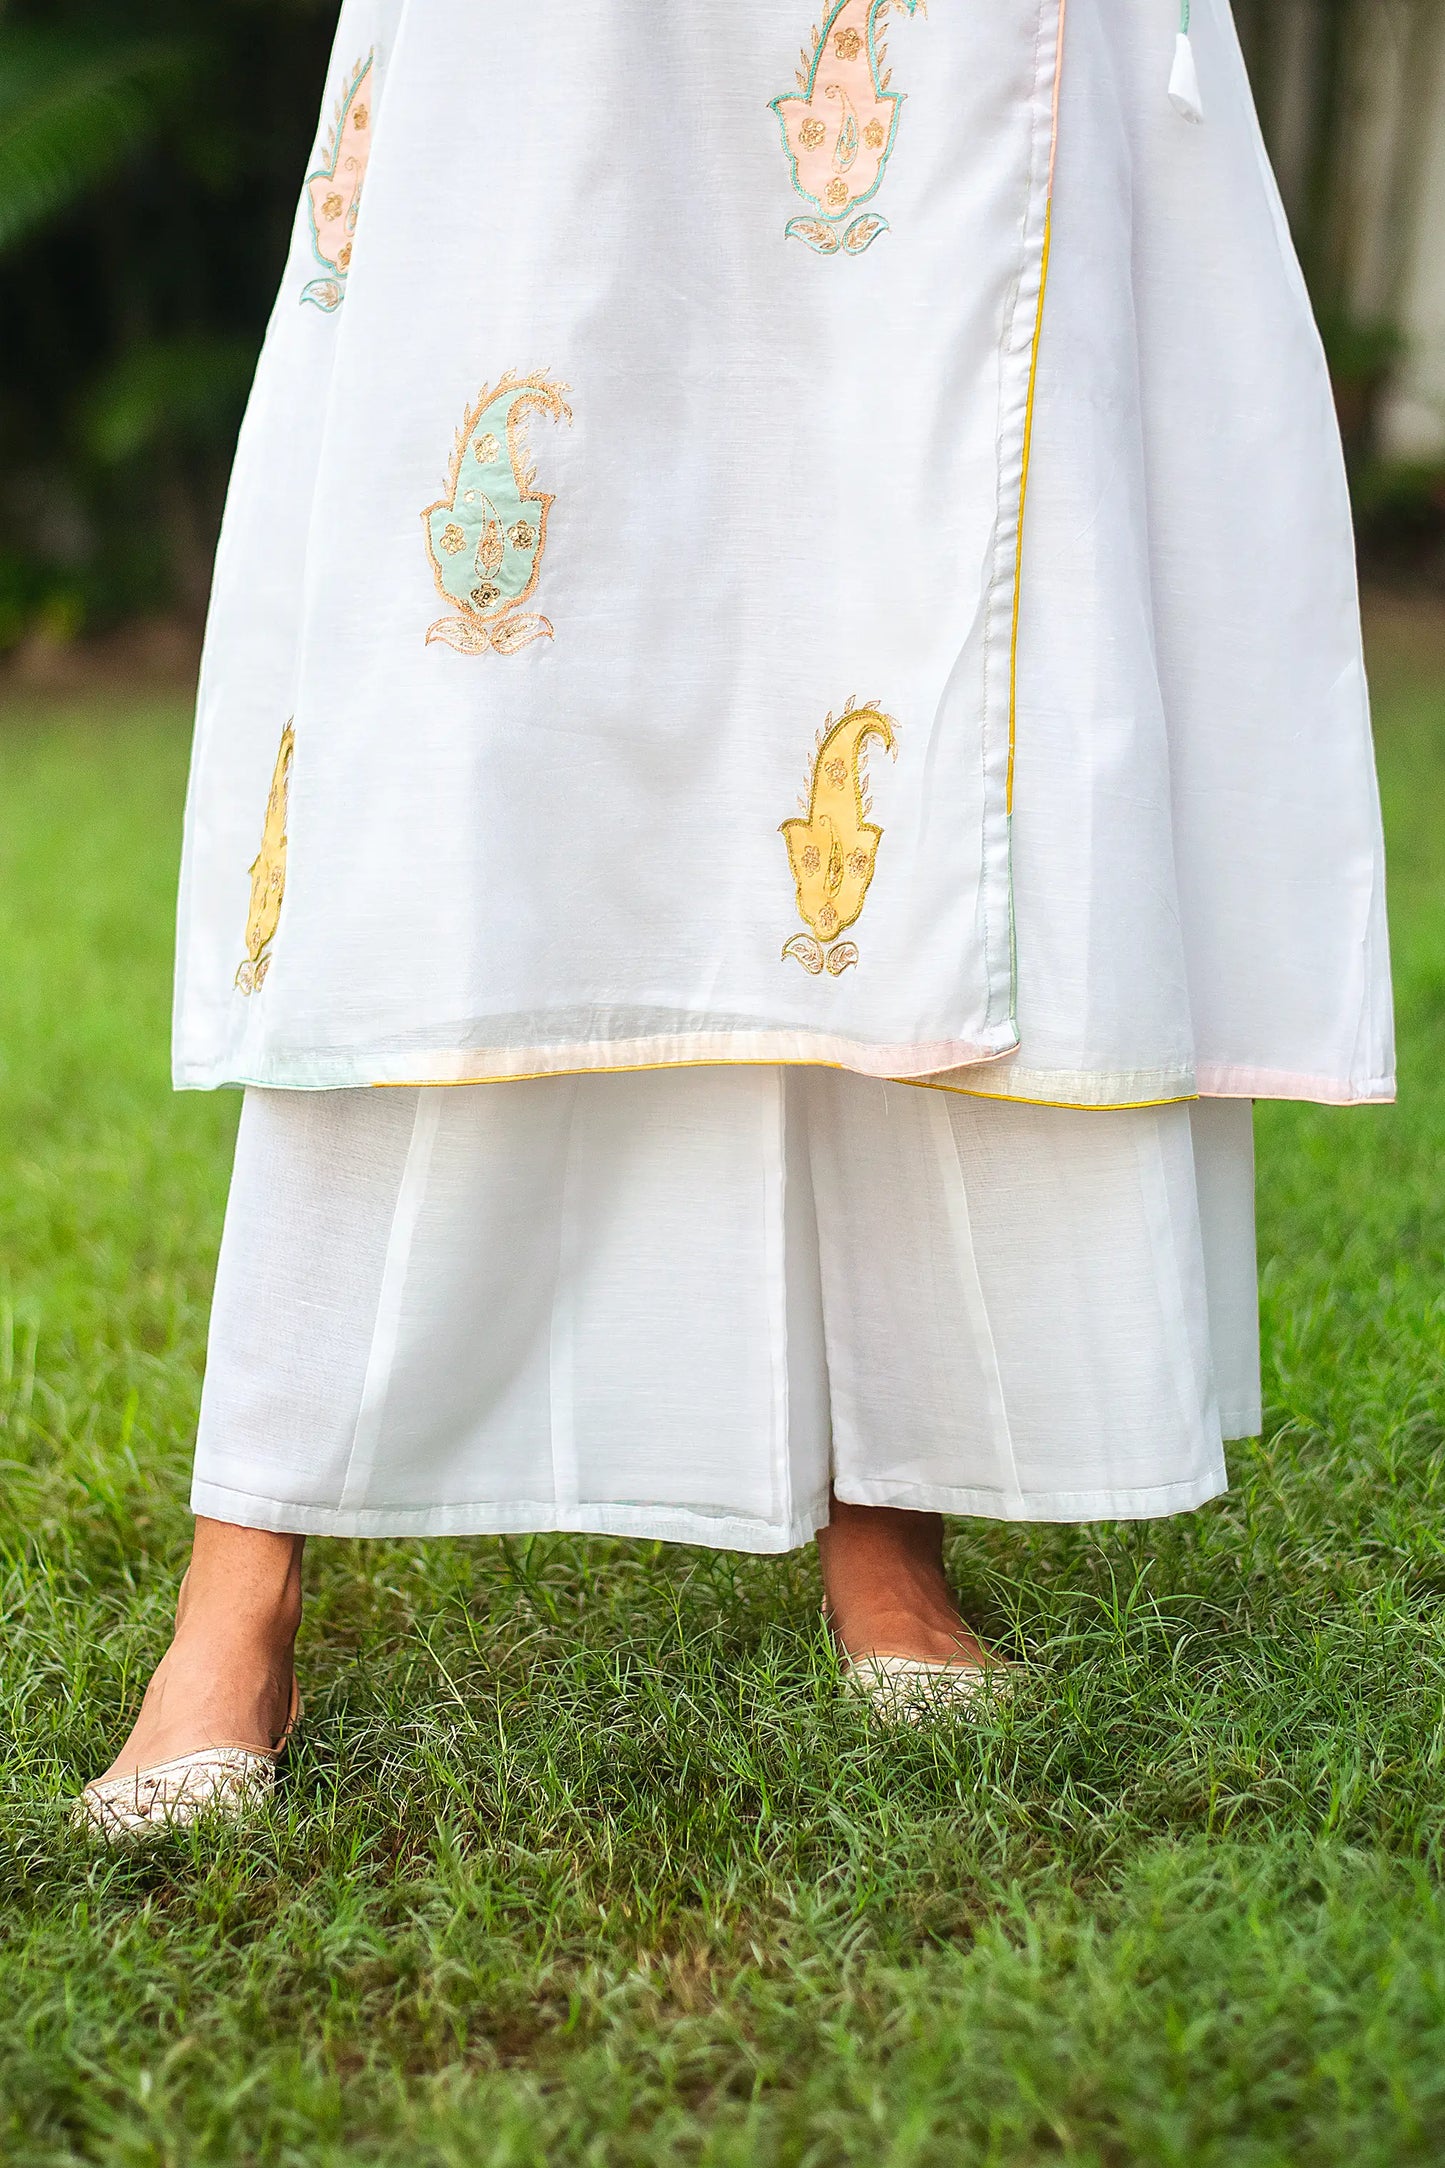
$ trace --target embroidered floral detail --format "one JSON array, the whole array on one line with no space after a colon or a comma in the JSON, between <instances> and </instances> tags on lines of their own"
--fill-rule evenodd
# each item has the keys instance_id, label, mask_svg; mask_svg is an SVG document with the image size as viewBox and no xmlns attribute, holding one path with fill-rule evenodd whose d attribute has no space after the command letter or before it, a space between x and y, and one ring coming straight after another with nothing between
<instances>
[{"instance_id":1,"label":"embroidered floral detail","mask_svg":"<svg viewBox=\"0 0 1445 2168\"><path fill-rule=\"evenodd\" d=\"M821 30L814 28L797 74L800 95L788 94L772 101L792 168L793 186L821 215L793 218L785 230L820 254L861 254L889 224L879 214L857 215L881 185L897 132L903 93L892 92L881 30L890 9L911 14L926 12L926 0L832 0Z\"/></svg>"},{"instance_id":2,"label":"embroidered floral detail","mask_svg":"<svg viewBox=\"0 0 1445 2168\"><path fill-rule=\"evenodd\" d=\"M490 518L485 524L476 554L476 562L479 570L490 579L500 570L505 554L506 546L499 521Z\"/></svg>"},{"instance_id":3,"label":"embroidered floral detail","mask_svg":"<svg viewBox=\"0 0 1445 2168\"><path fill-rule=\"evenodd\" d=\"M572 422L566 387L540 372L529 376L510 375L482 392L459 430L445 497L422 514L437 591L462 614L440 619L428 629L427 643L442 642L465 654L511 654L535 640L554 637L548 618L519 608L535 591L545 551L551 496L537 491L524 428L528 416L541 411L557 422Z\"/></svg>"},{"instance_id":4,"label":"embroidered floral detail","mask_svg":"<svg viewBox=\"0 0 1445 2168\"><path fill-rule=\"evenodd\" d=\"M836 231L832 226L816 220L794 219L789 225L788 232L795 237L802 239L817 252L825 255L838 252L841 245Z\"/></svg>"},{"instance_id":5,"label":"embroidered floral detail","mask_svg":"<svg viewBox=\"0 0 1445 2168\"><path fill-rule=\"evenodd\" d=\"M270 947L278 928L285 893L287 854L287 827L291 773L294 753L294 726L289 721L283 732L269 793L260 852L250 868L251 893L246 932L247 953L238 969L234 984L248 997L263 985L270 968Z\"/></svg>"},{"instance_id":6,"label":"embroidered floral detail","mask_svg":"<svg viewBox=\"0 0 1445 2168\"><path fill-rule=\"evenodd\" d=\"M851 254L861 254L887 225L887 221L874 214L867 214L855 221L846 231L842 244L845 252Z\"/></svg>"},{"instance_id":7,"label":"embroidered floral detail","mask_svg":"<svg viewBox=\"0 0 1445 2168\"><path fill-rule=\"evenodd\" d=\"M781 824L795 883L799 914L811 931L791 937L782 950L816 977L826 968L835 978L859 961L855 944L836 939L859 919L874 872L882 830L867 819L872 810L865 774L866 747L875 740L896 757L897 725L876 703L858 707L851 699L837 722L830 714L819 736L808 797L800 803L801 816Z\"/></svg>"},{"instance_id":8,"label":"embroidered floral detail","mask_svg":"<svg viewBox=\"0 0 1445 2168\"><path fill-rule=\"evenodd\" d=\"M307 284L301 298L330 313L342 306L371 144L371 106L360 93L373 79L375 53L356 65L337 108L319 167L307 177L306 191L314 254L325 275Z\"/></svg>"}]
</instances>

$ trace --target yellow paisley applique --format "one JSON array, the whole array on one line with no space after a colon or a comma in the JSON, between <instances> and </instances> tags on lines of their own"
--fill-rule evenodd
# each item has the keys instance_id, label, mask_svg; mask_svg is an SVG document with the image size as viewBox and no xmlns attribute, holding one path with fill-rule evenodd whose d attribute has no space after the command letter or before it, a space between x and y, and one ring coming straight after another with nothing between
<instances>
[{"instance_id":1,"label":"yellow paisley applique","mask_svg":"<svg viewBox=\"0 0 1445 2168\"><path fill-rule=\"evenodd\" d=\"M526 376L512 374L482 391L458 433L445 496L422 514L435 585L443 600L459 613L432 623L426 641L441 642L466 655L511 654L534 641L555 636L549 618L521 607L533 594L541 572L553 497L538 490L524 427L530 415L541 412L556 422L572 422L566 387L541 372Z\"/></svg>"},{"instance_id":2,"label":"yellow paisley applique","mask_svg":"<svg viewBox=\"0 0 1445 2168\"><path fill-rule=\"evenodd\" d=\"M826 969L836 977L859 961L856 944L839 938L859 919L874 872L883 830L866 818L872 810L865 773L865 748L875 740L896 758L897 726L875 703L859 707L851 699L836 723L831 713L819 735L808 798L801 802L802 816L781 824L795 884L799 912L811 932L794 936L783 946L783 957L794 957L814 976Z\"/></svg>"},{"instance_id":3,"label":"yellow paisley applique","mask_svg":"<svg viewBox=\"0 0 1445 2168\"><path fill-rule=\"evenodd\" d=\"M238 969L235 984L248 997L262 986L270 968L270 946L278 929L285 892L289 798L294 746L294 726L289 722L283 732L269 794L260 852L250 868L251 893L246 932L247 953Z\"/></svg>"}]
</instances>

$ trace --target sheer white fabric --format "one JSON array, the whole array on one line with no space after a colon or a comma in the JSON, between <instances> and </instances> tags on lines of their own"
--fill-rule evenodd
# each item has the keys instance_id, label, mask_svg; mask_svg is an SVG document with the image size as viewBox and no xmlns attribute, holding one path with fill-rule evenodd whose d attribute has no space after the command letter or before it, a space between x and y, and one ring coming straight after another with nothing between
<instances>
[{"instance_id":1,"label":"sheer white fabric","mask_svg":"<svg viewBox=\"0 0 1445 2168\"><path fill-rule=\"evenodd\" d=\"M446 1090L247 1093L218 1281L192 1503L200 1513L248 1525L342 1535L579 1529L774 1552L804 1542L825 1518L830 1477L844 1499L1011 1519L1147 1518L1199 1505L1226 1485L1221 1439L1259 1427L1251 1109L1228 1103L1107 1113L1016 1107L838 1073L761 1067L557 1079Z\"/></svg>"},{"instance_id":2,"label":"sheer white fabric","mask_svg":"<svg viewBox=\"0 0 1445 2168\"><path fill-rule=\"evenodd\" d=\"M314 168L324 165L333 109L365 60L370 163L335 307L317 306L318 250L305 195L236 464L206 648L181 900L174 1074L184 1088L432 1083L702 1061L837 1062L870 1075L928 1077L963 1065L971 1088L1044 1102L1121 1106L1206 1093L1381 1101L1394 1091L1383 877L1345 480L1327 370L1266 161L1226 0L1196 0L1191 34L1209 122L1190 127L1163 93L1175 27L1157 0L951 0L947 7L737 0L719 20L645 0L345 0ZM483 386L541 371L567 387L572 423L535 411L522 429L550 507L534 608L553 632L513 652L460 652L433 632L441 607L424 514L442 511L453 444ZM830 61L886 30L898 135L872 207L888 224L857 253L807 244L778 111L810 29L828 25ZM817 732L856 695L896 721L896 760L868 741L877 866L831 971L816 967L781 827L808 788ZM284 900L270 951L247 928L252 868L286 723L295 723ZM815 131L848 125L824 75Z\"/></svg>"}]
</instances>

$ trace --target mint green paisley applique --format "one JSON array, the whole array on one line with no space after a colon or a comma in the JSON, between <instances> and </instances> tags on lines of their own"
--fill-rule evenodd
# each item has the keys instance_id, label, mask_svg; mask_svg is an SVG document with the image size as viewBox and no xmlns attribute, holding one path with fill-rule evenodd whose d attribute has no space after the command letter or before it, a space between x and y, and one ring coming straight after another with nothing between
<instances>
[{"instance_id":1,"label":"mint green paisley applique","mask_svg":"<svg viewBox=\"0 0 1445 2168\"><path fill-rule=\"evenodd\" d=\"M525 433L527 417L540 411L559 423L573 420L564 386L541 372L525 376L512 374L482 392L459 431L445 496L422 514L437 591L461 614L440 619L428 629L427 643L442 642L465 654L510 654L538 639L554 637L552 624L545 616L520 608L536 590L544 558L552 496L537 490Z\"/></svg>"}]
</instances>

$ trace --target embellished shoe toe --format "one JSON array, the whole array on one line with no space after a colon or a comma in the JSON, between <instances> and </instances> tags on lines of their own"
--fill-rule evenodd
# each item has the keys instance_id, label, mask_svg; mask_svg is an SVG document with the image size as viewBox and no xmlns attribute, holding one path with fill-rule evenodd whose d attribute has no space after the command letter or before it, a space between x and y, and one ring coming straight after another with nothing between
<instances>
[{"instance_id":1,"label":"embellished shoe toe","mask_svg":"<svg viewBox=\"0 0 1445 2168\"><path fill-rule=\"evenodd\" d=\"M212 1814L233 1822L266 1801L274 1791L278 1768L295 1732L301 1713L300 1697L293 1682L291 1712L280 1740L269 1751L230 1744L209 1746L150 1767L88 1784L72 1805L71 1820L76 1829L114 1843L184 1827Z\"/></svg>"},{"instance_id":2,"label":"embellished shoe toe","mask_svg":"<svg viewBox=\"0 0 1445 2168\"><path fill-rule=\"evenodd\" d=\"M871 1711L883 1721L897 1723L920 1723L944 1716L965 1713L1010 1689L1010 1667L999 1663L980 1665L948 1660L935 1661L888 1654L872 1654L848 1660L844 1674L845 1686L868 1701Z\"/></svg>"}]
</instances>

